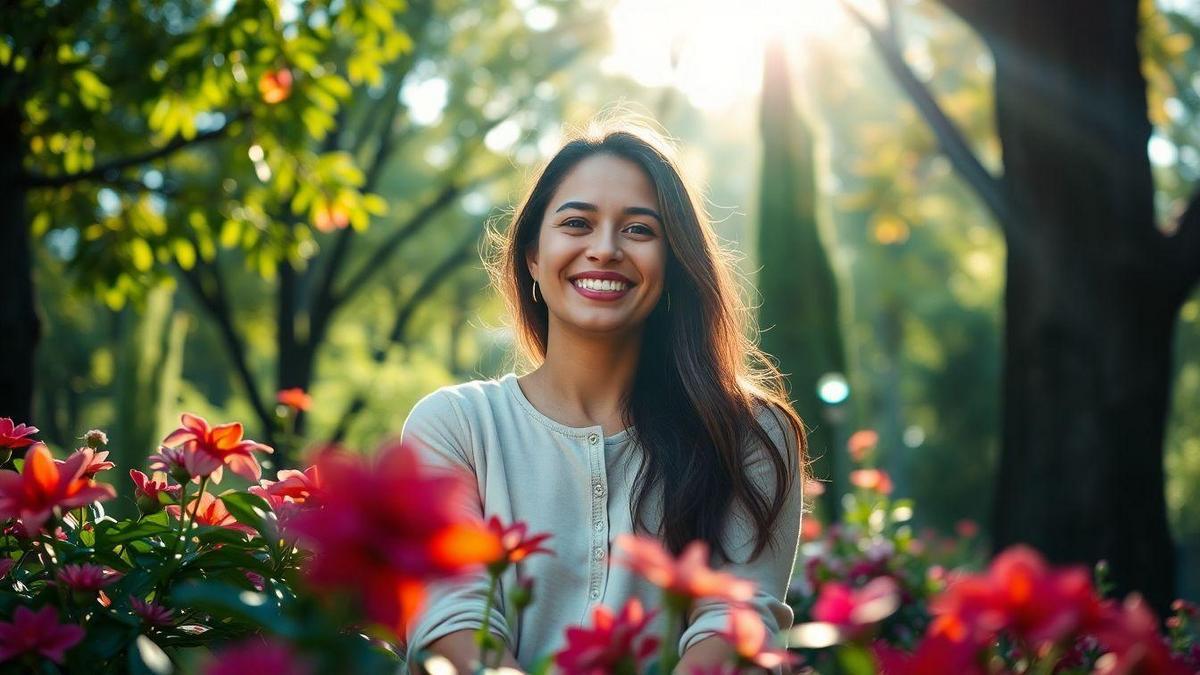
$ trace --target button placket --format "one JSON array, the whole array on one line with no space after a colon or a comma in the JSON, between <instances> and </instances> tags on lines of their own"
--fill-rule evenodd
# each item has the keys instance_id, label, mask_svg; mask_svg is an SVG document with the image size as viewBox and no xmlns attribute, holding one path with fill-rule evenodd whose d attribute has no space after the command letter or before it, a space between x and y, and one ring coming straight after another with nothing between
<instances>
[{"instance_id":1,"label":"button placket","mask_svg":"<svg viewBox=\"0 0 1200 675\"><path fill-rule=\"evenodd\" d=\"M586 440L590 447L590 462L592 469L592 497L593 531L591 551L589 597L594 602L601 598L600 588L603 576L607 542L604 533L604 522L606 506L604 497L606 492L604 481L604 459L601 436L594 432L588 434Z\"/></svg>"}]
</instances>

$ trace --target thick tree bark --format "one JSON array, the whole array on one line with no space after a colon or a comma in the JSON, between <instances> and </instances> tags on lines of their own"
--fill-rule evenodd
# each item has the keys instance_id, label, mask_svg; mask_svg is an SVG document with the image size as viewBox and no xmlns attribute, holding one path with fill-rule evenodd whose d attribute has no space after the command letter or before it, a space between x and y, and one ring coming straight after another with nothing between
<instances>
[{"instance_id":1,"label":"thick tree bark","mask_svg":"<svg viewBox=\"0 0 1200 675\"><path fill-rule=\"evenodd\" d=\"M1146 149L1150 131L1138 46L1138 3L1127 0L1007 0L991 3L991 23L977 26L995 57L997 125L1004 156L1004 184L1015 214L1005 228L1008 243L1004 380L1004 428L995 505L994 542L997 550L1018 542L1030 543L1056 562L1110 562L1117 592L1141 591L1162 614L1174 593L1174 556L1166 519L1162 461L1174 322L1187 288L1161 253L1163 236L1156 228L1151 174Z\"/></svg>"},{"instance_id":2,"label":"thick tree bark","mask_svg":"<svg viewBox=\"0 0 1200 675\"><path fill-rule=\"evenodd\" d=\"M0 211L0 417L11 417L17 423L34 423L32 406L34 354L40 335L40 320L35 309L30 227L26 219L26 189L20 180L24 143L20 135L21 116L18 102L12 102L0 109L0 161ZM12 77L6 69L2 77Z\"/></svg>"}]
</instances>

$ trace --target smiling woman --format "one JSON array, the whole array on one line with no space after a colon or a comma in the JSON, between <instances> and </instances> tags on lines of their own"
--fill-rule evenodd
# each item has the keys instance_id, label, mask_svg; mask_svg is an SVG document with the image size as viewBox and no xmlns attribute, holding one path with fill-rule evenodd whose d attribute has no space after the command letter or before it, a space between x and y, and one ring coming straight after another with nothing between
<instances>
[{"instance_id":1,"label":"smiling woman","mask_svg":"<svg viewBox=\"0 0 1200 675\"><path fill-rule=\"evenodd\" d=\"M410 661L422 648L444 656L462 671L478 653L470 636L490 610L489 627L508 648L506 663L528 668L561 647L566 628L593 614L600 603L619 608L635 598L649 608L662 605L657 587L609 562L613 542L623 535L653 536L675 556L691 544L707 561L748 582L744 603L769 635L792 625L792 611L784 601L798 548L806 446L802 424L788 404L780 376L748 336L728 265L702 209L663 141L644 129L618 126L574 138L546 164L500 240L492 272L514 320L522 354L533 368L530 373L445 387L419 402L404 425L404 441L420 448L427 462L472 471L479 489L462 508L480 518L493 516L550 534L555 555L528 561L521 573L538 584L536 603L518 618L501 598L489 598L489 580L479 576L431 592L426 614L408 632ZM681 657L682 670L724 663L733 651L718 635L727 629L735 608L724 598L699 600L679 625L665 623L667 664ZM514 572L499 585L512 589L521 583Z\"/></svg>"}]
</instances>

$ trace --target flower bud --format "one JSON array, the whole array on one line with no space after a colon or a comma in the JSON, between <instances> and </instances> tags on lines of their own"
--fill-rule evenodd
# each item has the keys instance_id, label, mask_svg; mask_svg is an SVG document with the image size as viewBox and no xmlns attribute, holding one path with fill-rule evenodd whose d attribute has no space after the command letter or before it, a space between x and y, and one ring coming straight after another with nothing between
<instances>
[{"instance_id":1,"label":"flower bud","mask_svg":"<svg viewBox=\"0 0 1200 675\"><path fill-rule=\"evenodd\" d=\"M136 498L136 503L139 510L143 515L152 515L158 513L163 509L163 505L156 495L154 498L144 494L139 494Z\"/></svg>"},{"instance_id":2,"label":"flower bud","mask_svg":"<svg viewBox=\"0 0 1200 675\"><path fill-rule=\"evenodd\" d=\"M98 449L108 445L108 440L107 435L102 431L98 429L94 429L87 431L84 437L87 446L93 449Z\"/></svg>"},{"instance_id":3,"label":"flower bud","mask_svg":"<svg viewBox=\"0 0 1200 675\"><path fill-rule=\"evenodd\" d=\"M520 578L516 587L509 593L510 601L518 612L529 606L533 601L533 592L534 582L532 578Z\"/></svg>"}]
</instances>

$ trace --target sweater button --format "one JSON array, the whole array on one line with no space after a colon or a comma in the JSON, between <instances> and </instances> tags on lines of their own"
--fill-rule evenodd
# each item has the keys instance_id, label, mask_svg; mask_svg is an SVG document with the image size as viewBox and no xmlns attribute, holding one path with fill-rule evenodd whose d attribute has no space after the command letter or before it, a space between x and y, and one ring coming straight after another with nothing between
<instances>
[{"instance_id":1,"label":"sweater button","mask_svg":"<svg viewBox=\"0 0 1200 675\"><path fill-rule=\"evenodd\" d=\"M597 444L599 440L599 436L595 433L588 434L588 440L589 444L593 445Z\"/></svg>"},{"instance_id":2,"label":"sweater button","mask_svg":"<svg viewBox=\"0 0 1200 675\"><path fill-rule=\"evenodd\" d=\"M598 589L593 588L590 593L590 595L593 600L598 599L599 599L600 595L600 593Z\"/></svg>"},{"instance_id":3,"label":"sweater button","mask_svg":"<svg viewBox=\"0 0 1200 675\"><path fill-rule=\"evenodd\" d=\"M598 497L603 496L605 490L602 484L596 483L593 488L594 495Z\"/></svg>"}]
</instances>

